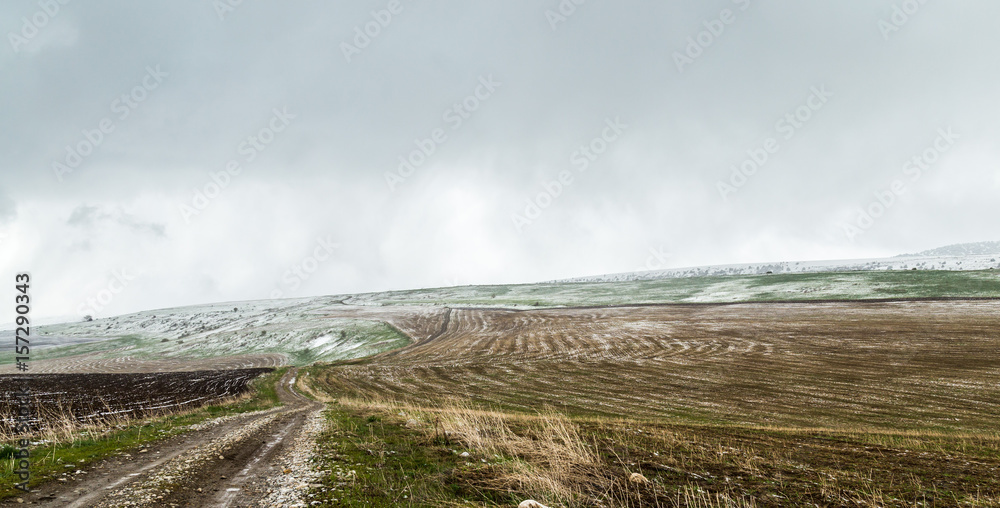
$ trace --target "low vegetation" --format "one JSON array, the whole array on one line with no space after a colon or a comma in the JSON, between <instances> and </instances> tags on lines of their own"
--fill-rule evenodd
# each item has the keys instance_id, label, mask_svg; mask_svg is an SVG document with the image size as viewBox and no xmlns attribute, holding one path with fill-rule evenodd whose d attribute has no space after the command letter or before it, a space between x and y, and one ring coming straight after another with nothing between
<instances>
[{"instance_id":1,"label":"low vegetation","mask_svg":"<svg viewBox=\"0 0 1000 508\"><path fill-rule=\"evenodd\" d=\"M334 506L513 506L529 497L552 507L641 506L684 507L780 507L819 506L872 507L983 507L1000 505L1000 435L953 435L922 432L853 432L731 426L662 424L621 418L570 418L554 413L528 414L483 410L453 402L427 408L391 401L342 399L328 410L330 428L319 440L318 466L325 471L322 486L313 488L311 497Z\"/></svg>"}]
</instances>

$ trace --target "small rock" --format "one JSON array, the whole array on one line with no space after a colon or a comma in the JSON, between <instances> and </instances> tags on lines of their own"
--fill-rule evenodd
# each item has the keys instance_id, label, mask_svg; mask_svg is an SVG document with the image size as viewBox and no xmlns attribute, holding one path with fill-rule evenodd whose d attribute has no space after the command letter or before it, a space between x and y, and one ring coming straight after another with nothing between
<instances>
[{"instance_id":1,"label":"small rock","mask_svg":"<svg viewBox=\"0 0 1000 508\"><path fill-rule=\"evenodd\" d=\"M463 457L468 457L470 456L469 452L465 451L467 452L463 452L458 456Z\"/></svg>"},{"instance_id":2,"label":"small rock","mask_svg":"<svg viewBox=\"0 0 1000 508\"><path fill-rule=\"evenodd\" d=\"M518 508L550 508L536 501L530 499L521 502L518 506Z\"/></svg>"},{"instance_id":3,"label":"small rock","mask_svg":"<svg viewBox=\"0 0 1000 508\"><path fill-rule=\"evenodd\" d=\"M629 481L633 483L640 484L646 484L648 481L644 476L639 473L632 473L629 477Z\"/></svg>"}]
</instances>

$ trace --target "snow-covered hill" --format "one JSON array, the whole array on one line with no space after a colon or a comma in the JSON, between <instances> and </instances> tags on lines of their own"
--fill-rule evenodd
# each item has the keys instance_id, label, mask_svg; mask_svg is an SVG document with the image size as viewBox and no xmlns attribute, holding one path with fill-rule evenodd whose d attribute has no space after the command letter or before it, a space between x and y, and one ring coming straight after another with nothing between
<instances>
[{"instance_id":1,"label":"snow-covered hill","mask_svg":"<svg viewBox=\"0 0 1000 508\"><path fill-rule=\"evenodd\" d=\"M958 244L930 250L915 254L902 255L890 258L818 261L753 263L692 267L580 277L561 280L552 282L605 282L706 276L713 275L752 275L774 273L835 272L896 270L977 270L1000 269L1000 242L981 242L966 244Z\"/></svg>"},{"instance_id":2,"label":"snow-covered hill","mask_svg":"<svg viewBox=\"0 0 1000 508\"><path fill-rule=\"evenodd\" d=\"M65 323L37 327L35 344L42 353L36 358L51 360L74 356L108 360L126 356L136 359L190 359L269 354L281 356L285 363L302 365L317 361L328 361L363 357L407 344L409 339L384 322L358 319L329 319L317 312L338 302L328 297L209 304L141 312L90 321ZM0 366L13 360L0 358Z\"/></svg>"},{"instance_id":3,"label":"snow-covered hill","mask_svg":"<svg viewBox=\"0 0 1000 508\"><path fill-rule=\"evenodd\" d=\"M914 254L908 254L896 257L935 257L933 256L948 257L989 256L994 257L1000 256L1000 241L983 242L956 244L929 250Z\"/></svg>"}]
</instances>

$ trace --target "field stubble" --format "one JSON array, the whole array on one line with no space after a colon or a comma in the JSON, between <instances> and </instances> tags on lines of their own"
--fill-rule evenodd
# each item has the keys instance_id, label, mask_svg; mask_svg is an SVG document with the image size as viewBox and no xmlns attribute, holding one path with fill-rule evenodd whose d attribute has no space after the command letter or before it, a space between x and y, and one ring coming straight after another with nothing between
<instances>
[{"instance_id":1,"label":"field stubble","mask_svg":"<svg viewBox=\"0 0 1000 508\"><path fill-rule=\"evenodd\" d=\"M1000 337L1000 301L970 302L808 303L554 309L523 311L480 309L441 310L434 325L423 315L413 326L398 317L392 324L417 339L413 345L320 373L325 384L358 395L385 396L421 403L455 397L501 408L528 411L550 408L569 414L594 415L814 428L979 431L996 429L995 408L1000 407Z\"/></svg>"},{"instance_id":2,"label":"field stubble","mask_svg":"<svg viewBox=\"0 0 1000 508\"><path fill-rule=\"evenodd\" d=\"M453 470L449 479L475 491L535 496L565 506L1000 506L1000 442L995 408L1000 407L999 301L909 301L905 302L774 303L545 309L522 311L498 309L441 309L431 320L426 312L411 322L402 314L389 321L416 340L412 345L368 358L313 369L315 384L341 400L342 407L434 433L446 431L477 459ZM634 484L625 481L633 471L650 483Z\"/></svg>"}]
</instances>

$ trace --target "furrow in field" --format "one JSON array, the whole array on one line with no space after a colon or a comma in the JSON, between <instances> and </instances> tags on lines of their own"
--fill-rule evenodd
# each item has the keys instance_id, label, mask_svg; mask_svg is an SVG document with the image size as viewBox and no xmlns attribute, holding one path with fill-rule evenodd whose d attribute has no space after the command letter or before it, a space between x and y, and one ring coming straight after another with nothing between
<instances>
[{"instance_id":1,"label":"furrow in field","mask_svg":"<svg viewBox=\"0 0 1000 508\"><path fill-rule=\"evenodd\" d=\"M993 331L1000 327L1000 301L878 302L880 303L804 303L544 309L525 311L486 309L453 309L438 331L405 348L375 358L366 366L345 366L330 374L342 388L363 393L386 393L416 401L455 396L512 407L538 409L547 404L569 411L651 416L699 415L725 421L788 422L828 425L839 423L882 425L926 422L935 427L973 428L989 421L982 408L1000 403L1000 387L994 382L1000 369L1000 340Z\"/></svg>"}]
</instances>

